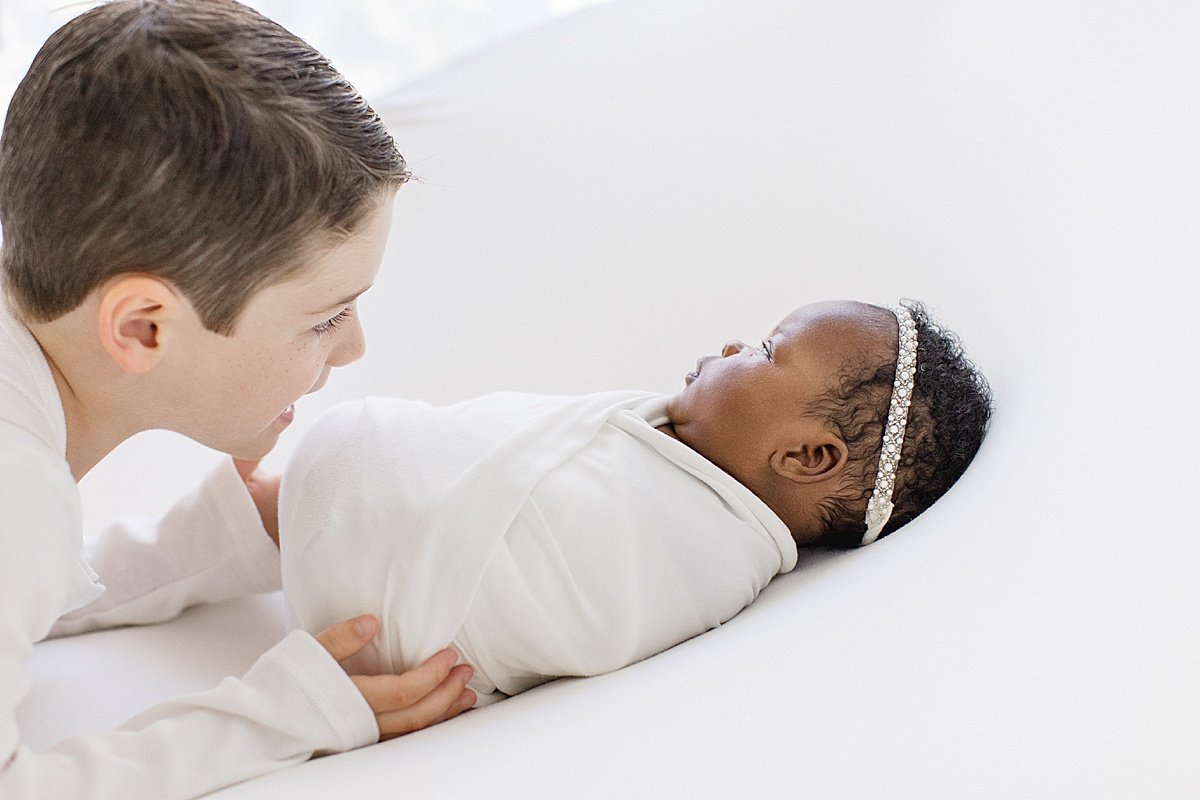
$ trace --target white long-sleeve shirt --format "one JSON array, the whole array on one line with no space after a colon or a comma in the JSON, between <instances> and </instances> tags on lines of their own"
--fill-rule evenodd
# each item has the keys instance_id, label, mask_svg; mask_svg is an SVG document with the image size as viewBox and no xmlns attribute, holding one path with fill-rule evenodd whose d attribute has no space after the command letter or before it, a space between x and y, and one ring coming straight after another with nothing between
<instances>
[{"instance_id":1,"label":"white long-sleeve shirt","mask_svg":"<svg viewBox=\"0 0 1200 800\"><path fill-rule=\"evenodd\" d=\"M79 494L66 460L66 426L62 405L49 366L31 333L0 300L0 797L6 800L92 798L190 798L322 753L343 751L375 741L379 735L372 711L343 670L309 634L296 630L269 651L240 679L227 678L216 688L153 706L112 733L69 739L42 753L21 745L15 710L31 683L25 668L35 642L44 638L110 626L161 621L198 602L214 602L242 594L279 588L278 555L231 463L225 463L159 522L129 522L105 530L89 557L84 556Z\"/></svg>"}]
</instances>

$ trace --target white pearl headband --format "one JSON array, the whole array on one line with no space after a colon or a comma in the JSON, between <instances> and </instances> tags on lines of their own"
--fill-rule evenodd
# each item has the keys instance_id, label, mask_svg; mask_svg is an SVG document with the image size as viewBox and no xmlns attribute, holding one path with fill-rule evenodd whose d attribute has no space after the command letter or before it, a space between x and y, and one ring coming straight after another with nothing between
<instances>
[{"instance_id":1,"label":"white pearl headband","mask_svg":"<svg viewBox=\"0 0 1200 800\"><path fill-rule=\"evenodd\" d=\"M892 500L895 474L902 449L909 408L913 391L917 352L917 338L916 325L911 313L906 307L898 305L891 308L898 322L898 354L894 382L886 426L883 435L880 459L874 488L868 502L865 520L867 526L861 545L871 544L879 537L893 510Z\"/></svg>"}]
</instances>

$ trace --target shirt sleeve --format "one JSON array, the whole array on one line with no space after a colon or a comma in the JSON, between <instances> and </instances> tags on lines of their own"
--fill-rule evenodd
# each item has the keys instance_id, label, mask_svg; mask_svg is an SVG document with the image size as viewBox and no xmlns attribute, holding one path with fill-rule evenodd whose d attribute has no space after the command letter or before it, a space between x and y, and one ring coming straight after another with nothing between
<instances>
[{"instance_id":1,"label":"shirt sleeve","mask_svg":"<svg viewBox=\"0 0 1200 800\"><path fill-rule=\"evenodd\" d=\"M51 631L50 636L75 634L99 628L161 622L198 603L213 603L251 593L280 589L279 551L264 529L255 506L230 459L223 459L195 491L181 500L160 520L130 516L104 530L88 557L107 590L95 601L60 618Z\"/></svg>"},{"instance_id":2,"label":"shirt sleeve","mask_svg":"<svg viewBox=\"0 0 1200 800\"><path fill-rule=\"evenodd\" d=\"M65 740L46 752L34 752L20 742L15 710L31 684L26 666L35 642L43 638L64 605L69 605L79 569L77 493L66 467L41 451L0 451L0 799L9 800L134 797L191 798L322 753L341 751L373 742L379 737L373 713L349 677L316 640L303 631L295 631L270 650L240 679L228 678L211 691L185 696L154 706L114 732ZM213 495L201 491L197 503ZM133 601L114 606L128 609Z\"/></svg>"},{"instance_id":3,"label":"shirt sleeve","mask_svg":"<svg viewBox=\"0 0 1200 800\"><path fill-rule=\"evenodd\" d=\"M8 758L0 774L0 797L10 800L41 798L77 799L126 797L193 798L225 786L325 753L339 752L374 742L379 734L371 710L343 670L309 634L296 630L265 654L241 679L227 678L214 690L177 698L149 709L111 733L68 739L48 751L36 753L21 745L0 756ZM5 708L6 726L12 728L12 708Z\"/></svg>"}]
</instances>

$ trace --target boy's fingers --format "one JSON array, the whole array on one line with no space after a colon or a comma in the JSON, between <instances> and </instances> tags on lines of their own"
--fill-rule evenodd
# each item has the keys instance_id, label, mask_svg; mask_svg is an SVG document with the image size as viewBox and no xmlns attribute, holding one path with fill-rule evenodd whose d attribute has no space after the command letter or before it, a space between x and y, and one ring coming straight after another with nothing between
<instances>
[{"instance_id":1,"label":"boy's fingers","mask_svg":"<svg viewBox=\"0 0 1200 800\"><path fill-rule=\"evenodd\" d=\"M461 713L474 702L474 692L464 688L473 671L466 665L457 665L442 682L418 701L406 707L376 714L381 740L391 738L421 729Z\"/></svg>"},{"instance_id":2,"label":"boy's fingers","mask_svg":"<svg viewBox=\"0 0 1200 800\"><path fill-rule=\"evenodd\" d=\"M334 625L315 635L316 639L331 655L336 660L340 662L360 651L376 634L378 627L378 621L371 615L362 615Z\"/></svg>"},{"instance_id":3,"label":"boy's fingers","mask_svg":"<svg viewBox=\"0 0 1200 800\"><path fill-rule=\"evenodd\" d=\"M461 713L470 709L475 705L477 698L476 692L469 688L464 688L460 693L458 698L448 711L436 721L436 724L454 717Z\"/></svg>"},{"instance_id":4,"label":"boy's fingers","mask_svg":"<svg viewBox=\"0 0 1200 800\"><path fill-rule=\"evenodd\" d=\"M402 710L415 705L446 682L458 658L457 652L447 647L416 667L398 675L354 676L355 681L368 703L377 715L392 711ZM469 672L470 668L464 665L460 668Z\"/></svg>"}]
</instances>

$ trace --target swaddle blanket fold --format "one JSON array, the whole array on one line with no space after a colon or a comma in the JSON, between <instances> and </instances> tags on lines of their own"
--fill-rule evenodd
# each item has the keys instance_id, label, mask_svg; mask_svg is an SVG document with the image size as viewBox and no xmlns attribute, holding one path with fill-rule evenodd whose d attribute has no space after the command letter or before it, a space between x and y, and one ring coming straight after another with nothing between
<instances>
[{"instance_id":1,"label":"swaddle blanket fold","mask_svg":"<svg viewBox=\"0 0 1200 800\"><path fill-rule=\"evenodd\" d=\"M476 670L471 683L483 704L557 677L599 675L646 657L723 623L751 602L774 575L794 568L797 551L784 523L751 492L685 445L654 428L666 421L664 396L626 391L571 397L500 393L440 408L416 401L375 398L339 405L315 423L286 468L281 493L281 551L285 596L294 624L313 632L360 613L374 613L382 620L381 634L347 666L355 673L400 672L452 643Z\"/></svg>"}]
</instances>

